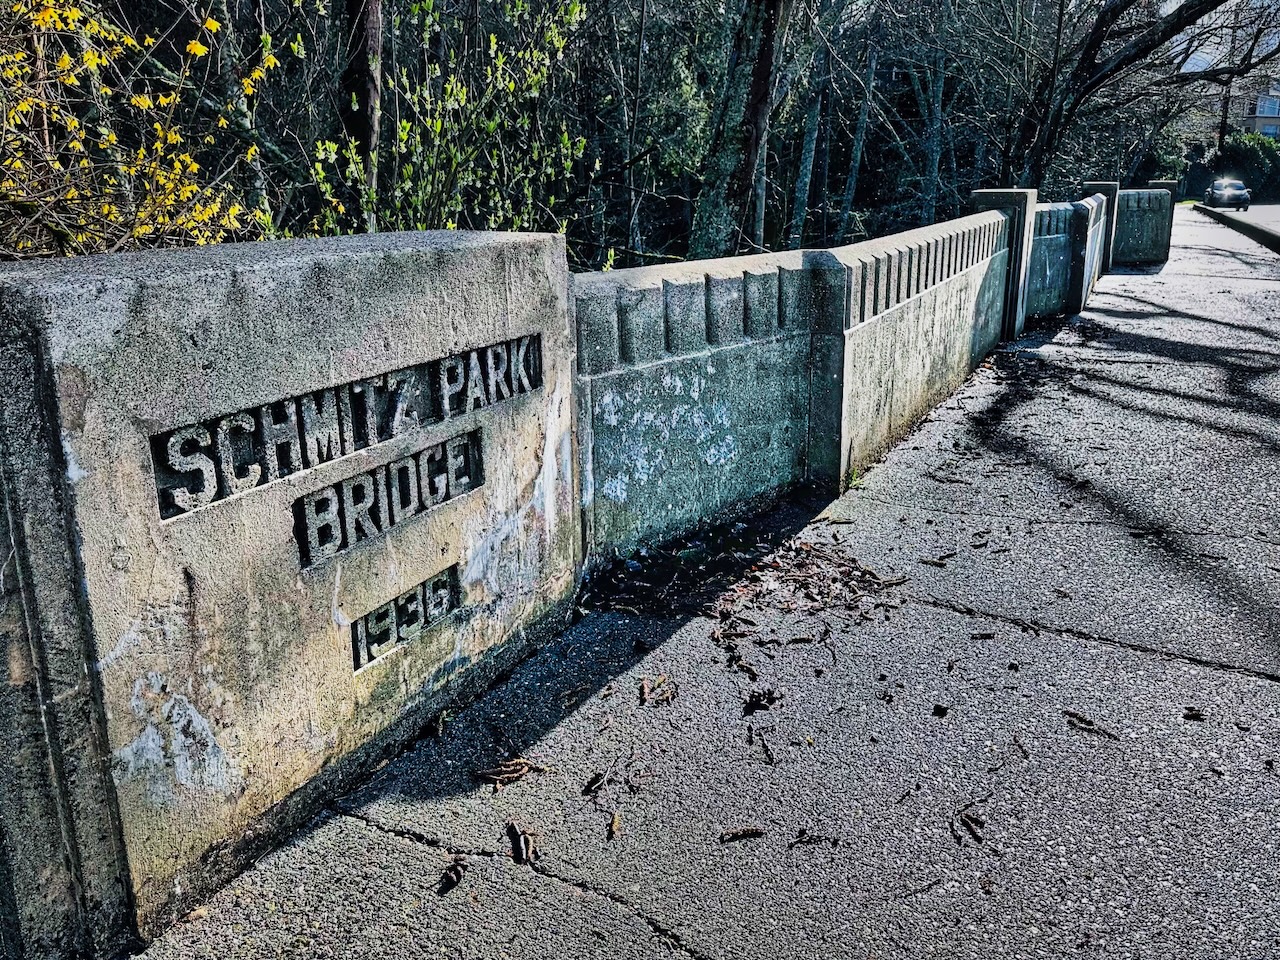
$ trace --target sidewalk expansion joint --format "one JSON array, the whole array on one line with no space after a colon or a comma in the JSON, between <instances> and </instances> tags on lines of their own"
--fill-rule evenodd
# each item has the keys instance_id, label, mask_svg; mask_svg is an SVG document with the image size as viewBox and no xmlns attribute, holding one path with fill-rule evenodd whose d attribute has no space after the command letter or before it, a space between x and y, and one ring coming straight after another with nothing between
<instances>
[{"instance_id":1,"label":"sidewalk expansion joint","mask_svg":"<svg viewBox=\"0 0 1280 960\"><path fill-rule=\"evenodd\" d=\"M1211 670L1280 684L1280 674L1241 666L1100 635L1044 623L1040 621L1021 618L973 608L961 603L904 591L902 595L909 601L933 608L999 623L1028 631L1099 644Z\"/></svg>"},{"instance_id":2,"label":"sidewalk expansion joint","mask_svg":"<svg viewBox=\"0 0 1280 960\"><path fill-rule=\"evenodd\" d=\"M1137 526L1103 518L1050 518L990 512L979 510L954 510L914 503L907 504L880 498L860 490L856 498L888 507L909 511L921 511L977 520L1009 521L1044 526L1106 526L1125 531L1134 536L1147 538L1162 537L1214 538L1252 542L1269 546L1280 546L1280 542L1258 533L1241 533L1211 530L1195 531L1157 525L1149 526Z\"/></svg>"},{"instance_id":3,"label":"sidewalk expansion joint","mask_svg":"<svg viewBox=\"0 0 1280 960\"><path fill-rule=\"evenodd\" d=\"M567 878L551 870L542 863L531 860L526 864L536 875L568 887L582 894L588 894L615 904L646 925L670 948L694 960L716 960L687 944L679 934L623 897L609 890L584 881ZM326 809L335 816L349 818L377 832L432 849L448 855L478 857L510 862L513 868L519 868L507 852L478 848L470 848L454 846L439 838L408 828L388 826L360 813L331 806Z\"/></svg>"},{"instance_id":4,"label":"sidewalk expansion joint","mask_svg":"<svg viewBox=\"0 0 1280 960\"><path fill-rule=\"evenodd\" d=\"M1033 349L1005 349L993 351L994 354L1040 360L1047 364L1053 364L1068 367L1075 363L1088 364L1171 367L1214 367L1218 365L1210 361L1185 361L1169 360L1125 359L1082 354L1077 352L1083 347L1076 345L1049 343ZM1042 353L1049 347L1055 348L1053 353Z\"/></svg>"},{"instance_id":5,"label":"sidewalk expansion joint","mask_svg":"<svg viewBox=\"0 0 1280 960\"><path fill-rule=\"evenodd\" d=\"M327 810L336 816L350 818L378 832L433 849L452 856L466 856L499 859L506 857L506 853L480 848L470 848L454 846L441 839L407 828L389 826L365 815L331 806Z\"/></svg>"},{"instance_id":6,"label":"sidewalk expansion joint","mask_svg":"<svg viewBox=\"0 0 1280 960\"><path fill-rule=\"evenodd\" d=\"M655 918L649 915L625 898L609 890L584 881L567 878L552 871L541 863L532 861L528 864L537 875L556 881L581 893L592 895L609 901L621 907L633 916L643 922L669 947L695 960L714 960L710 956L699 951L692 947L676 932Z\"/></svg>"}]
</instances>

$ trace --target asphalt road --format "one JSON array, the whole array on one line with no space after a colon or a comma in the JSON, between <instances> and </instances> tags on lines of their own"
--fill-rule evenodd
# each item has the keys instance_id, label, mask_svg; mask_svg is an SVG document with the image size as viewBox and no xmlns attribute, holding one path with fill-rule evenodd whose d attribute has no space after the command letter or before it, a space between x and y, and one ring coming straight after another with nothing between
<instances>
[{"instance_id":1,"label":"asphalt road","mask_svg":"<svg viewBox=\"0 0 1280 960\"><path fill-rule=\"evenodd\" d=\"M1248 217L1274 230L1280 231L1280 204L1270 204L1268 205L1252 205L1247 213Z\"/></svg>"},{"instance_id":2,"label":"asphalt road","mask_svg":"<svg viewBox=\"0 0 1280 960\"><path fill-rule=\"evenodd\" d=\"M149 960L246 957L683 958L949 957L1265 958L1280 954L1280 484L1280 258L1184 207L1177 210L1173 259L1164 269L1107 276L1086 316L1031 334L998 355L848 495L831 505L793 504L686 551L674 568L650 559L553 646L332 809L146 951ZM496 792L474 774L519 756L536 768Z\"/></svg>"},{"instance_id":3,"label":"asphalt road","mask_svg":"<svg viewBox=\"0 0 1280 960\"><path fill-rule=\"evenodd\" d=\"M1241 220L1251 221L1276 232L1280 232L1280 204L1255 204L1250 206L1249 211L1242 211L1237 214L1235 210L1228 210L1231 214L1239 216Z\"/></svg>"}]
</instances>

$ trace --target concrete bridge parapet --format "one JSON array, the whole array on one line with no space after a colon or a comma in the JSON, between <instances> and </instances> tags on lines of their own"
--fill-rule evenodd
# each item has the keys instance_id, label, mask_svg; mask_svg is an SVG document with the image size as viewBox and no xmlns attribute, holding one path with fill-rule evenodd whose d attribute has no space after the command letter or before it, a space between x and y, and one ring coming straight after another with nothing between
<instances>
[{"instance_id":1,"label":"concrete bridge parapet","mask_svg":"<svg viewBox=\"0 0 1280 960\"><path fill-rule=\"evenodd\" d=\"M1110 261L1118 219L1122 257L1167 255L1168 192L1124 194L1105 184L1078 203L1037 208L1035 191L978 191L973 215L856 245L570 276L562 237L508 234L398 234L114 256L0 269L0 479L5 565L0 570L0 723L7 738L0 780L0 956L105 957L162 929L417 734L431 716L479 690L564 622L590 563L663 541L806 482L839 493L954 390L1002 340L1019 336L1028 316L1081 309Z\"/></svg>"}]
</instances>

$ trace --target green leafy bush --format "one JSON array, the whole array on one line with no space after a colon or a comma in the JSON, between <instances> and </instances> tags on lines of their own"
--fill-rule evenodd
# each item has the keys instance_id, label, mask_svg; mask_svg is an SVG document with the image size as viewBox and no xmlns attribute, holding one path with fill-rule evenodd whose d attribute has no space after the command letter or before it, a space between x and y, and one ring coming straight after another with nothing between
<instances>
[{"instance_id":1,"label":"green leafy bush","mask_svg":"<svg viewBox=\"0 0 1280 960\"><path fill-rule=\"evenodd\" d=\"M1228 176L1241 179L1252 189L1254 201L1280 201L1280 143L1268 137L1253 133L1239 133L1229 136L1221 148L1209 158L1208 163L1213 172L1220 176Z\"/></svg>"}]
</instances>

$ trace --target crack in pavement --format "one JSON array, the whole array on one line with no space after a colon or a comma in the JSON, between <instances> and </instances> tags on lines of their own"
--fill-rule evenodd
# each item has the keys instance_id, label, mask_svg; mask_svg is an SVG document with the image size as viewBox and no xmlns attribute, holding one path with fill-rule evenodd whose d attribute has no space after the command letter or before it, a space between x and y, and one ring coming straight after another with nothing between
<instances>
[{"instance_id":1,"label":"crack in pavement","mask_svg":"<svg viewBox=\"0 0 1280 960\"><path fill-rule=\"evenodd\" d=\"M1088 345L1057 344L1052 342L1041 347L1029 350L996 350L993 354L1039 360L1047 364L1055 364L1061 367L1070 367L1072 362L1084 364L1121 365L1161 367L1218 367L1210 361L1171 361L1111 358L1079 354L1079 350L1088 348ZM1053 348L1052 352L1041 353L1049 348Z\"/></svg>"},{"instance_id":2,"label":"crack in pavement","mask_svg":"<svg viewBox=\"0 0 1280 960\"><path fill-rule=\"evenodd\" d=\"M676 932L649 915L625 898L605 888L579 880L575 880L555 873L539 862L530 862L529 865L534 873L554 880L580 892L593 895L609 901L623 908L647 925L668 946L696 960L716 960L692 947Z\"/></svg>"},{"instance_id":3,"label":"crack in pavement","mask_svg":"<svg viewBox=\"0 0 1280 960\"><path fill-rule=\"evenodd\" d=\"M493 859L501 859L508 856L500 851L477 848L469 848L452 846L442 839L406 828L389 826L365 815L331 806L326 808L332 815L349 818L378 832L437 850L452 856L470 856Z\"/></svg>"},{"instance_id":4,"label":"crack in pavement","mask_svg":"<svg viewBox=\"0 0 1280 960\"><path fill-rule=\"evenodd\" d=\"M901 594L905 599L930 607L1019 628L1099 644L1196 666L1218 672L1224 672L1274 683L1280 683L1280 674L1154 647L1130 641L1126 641L1065 627L1056 626L1040 621L1009 616L990 611L977 609L955 601L951 601L903 590Z\"/></svg>"},{"instance_id":5,"label":"crack in pavement","mask_svg":"<svg viewBox=\"0 0 1280 960\"><path fill-rule=\"evenodd\" d=\"M558 874L540 862L530 860L526 864L536 875L555 881L580 893L590 894L624 908L627 912L650 928L668 947L696 960L717 960L692 947L677 932L643 911L629 900L605 888ZM330 806L326 810L336 816L349 818L375 831L454 856L469 856L486 858L498 861L510 861L513 868L520 866L513 861L509 853L481 848L454 847L442 839L412 829L391 826L359 813Z\"/></svg>"}]
</instances>

